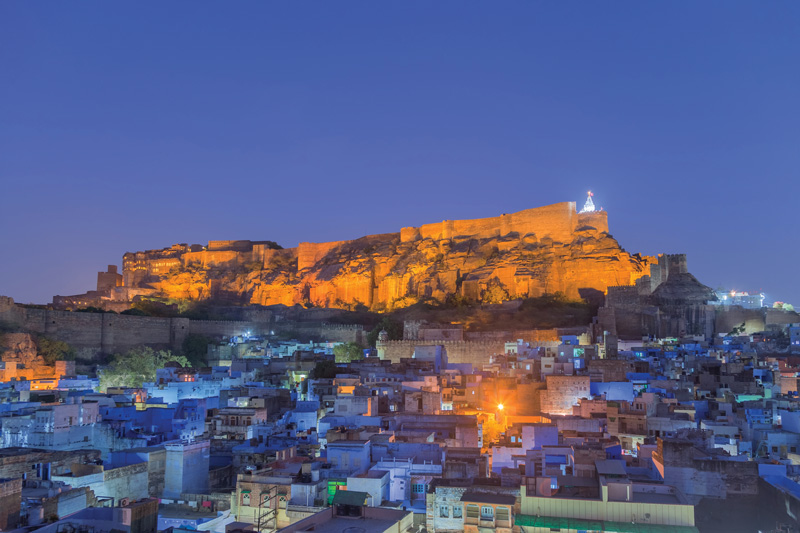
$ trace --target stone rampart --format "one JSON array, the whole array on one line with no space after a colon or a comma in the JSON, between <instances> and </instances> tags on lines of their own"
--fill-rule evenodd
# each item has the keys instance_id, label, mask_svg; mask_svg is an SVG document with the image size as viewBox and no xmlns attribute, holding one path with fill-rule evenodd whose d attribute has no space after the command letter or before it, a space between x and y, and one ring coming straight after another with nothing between
<instances>
[{"instance_id":1,"label":"stone rampart","mask_svg":"<svg viewBox=\"0 0 800 533\"><path fill-rule=\"evenodd\" d=\"M26 308L15 305L12 298L0 297L0 321L14 328L66 342L81 351L112 353L123 352L140 345L179 350L187 334L198 334L210 336L237 336L249 331L253 335L269 335L271 327L269 321L205 320L192 320L185 318L146 317L108 313L85 313L55 310ZM273 328L277 330L292 330L320 341L365 343L363 327L355 325L287 323Z\"/></svg>"},{"instance_id":2,"label":"stone rampart","mask_svg":"<svg viewBox=\"0 0 800 533\"><path fill-rule=\"evenodd\" d=\"M538 329L534 330L493 331L481 332L464 332L464 339L468 341L486 341L513 342L520 339L526 342L550 342L559 341L559 333L557 329Z\"/></svg>"},{"instance_id":3,"label":"stone rampart","mask_svg":"<svg viewBox=\"0 0 800 533\"><path fill-rule=\"evenodd\" d=\"M316 243L303 242L299 244L297 248L298 266L298 270L303 270L312 267L320 260L332 250L351 241L332 241L334 242Z\"/></svg>"},{"instance_id":4,"label":"stone rampart","mask_svg":"<svg viewBox=\"0 0 800 533\"><path fill-rule=\"evenodd\" d=\"M576 229L580 229L589 227L601 232L608 232L608 213L605 211L595 211L597 212L585 213L578 213L577 218Z\"/></svg>"},{"instance_id":5,"label":"stone rampart","mask_svg":"<svg viewBox=\"0 0 800 533\"><path fill-rule=\"evenodd\" d=\"M233 250L206 250L202 251L188 252L182 255L181 259L184 267L191 265L199 265L205 268L217 266L238 264L246 256L251 255L246 252L241 252Z\"/></svg>"},{"instance_id":6,"label":"stone rampart","mask_svg":"<svg viewBox=\"0 0 800 533\"><path fill-rule=\"evenodd\" d=\"M362 326L356 325L307 325L300 323L285 323L274 326L276 333L294 333L303 338L308 338L317 341L342 342L355 342L364 345L366 344L366 334Z\"/></svg>"},{"instance_id":7,"label":"stone rampart","mask_svg":"<svg viewBox=\"0 0 800 533\"><path fill-rule=\"evenodd\" d=\"M478 238L494 238L517 232L520 236L535 234L539 239L547 237L559 242L570 242L573 238L573 233L579 225L599 225L598 230L607 231L607 219L605 213L586 218L578 215L575 202L564 202L556 204L525 210L518 212L489 218L465 220L448 220L438 223L425 224L418 228L402 228L401 233L401 242L418 238L425 239L444 240L460 236L470 236Z\"/></svg>"},{"instance_id":8,"label":"stone rampart","mask_svg":"<svg viewBox=\"0 0 800 533\"><path fill-rule=\"evenodd\" d=\"M378 354L380 358L398 362L404 358L412 358L416 346L444 346L447 352L448 363L468 363L478 367L489 362L490 356L505 353L505 341L414 341L400 340L398 341L388 341L377 345Z\"/></svg>"}]
</instances>

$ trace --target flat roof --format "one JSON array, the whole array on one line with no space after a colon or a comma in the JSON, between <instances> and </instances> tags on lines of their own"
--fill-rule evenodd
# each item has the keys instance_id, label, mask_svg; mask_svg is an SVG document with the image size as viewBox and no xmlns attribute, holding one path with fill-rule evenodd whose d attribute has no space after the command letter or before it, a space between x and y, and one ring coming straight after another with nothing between
<instances>
[{"instance_id":1,"label":"flat roof","mask_svg":"<svg viewBox=\"0 0 800 533\"><path fill-rule=\"evenodd\" d=\"M313 529L314 533L340 533L354 527L359 528L360 533L384 533L398 523L398 520L387 519L370 517L357 519L342 517L335 517L324 522L314 524Z\"/></svg>"},{"instance_id":2,"label":"flat roof","mask_svg":"<svg viewBox=\"0 0 800 533\"><path fill-rule=\"evenodd\" d=\"M334 505L340 505L363 506L366 504L369 494L365 492L345 490L337 490L334 496L332 503Z\"/></svg>"},{"instance_id":3,"label":"flat roof","mask_svg":"<svg viewBox=\"0 0 800 533\"><path fill-rule=\"evenodd\" d=\"M598 475L623 476L627 476L624 462L620 460L609 460L596 460L595 463Z\"/></svg>"},{"instance_id":4,"label":"flat roof","mask_svg":"<svg viewBox=\"0 0 800 533\"><path fill-rule=\"evenodd\" d=\"M515 525L554 529L568 529L591 530L626 533L699 533L699 528L692 526L683 526L650 524L591 520L568 517L560 517L525 515L516 515L514 519Z\"/></svg>"}]
</instances>

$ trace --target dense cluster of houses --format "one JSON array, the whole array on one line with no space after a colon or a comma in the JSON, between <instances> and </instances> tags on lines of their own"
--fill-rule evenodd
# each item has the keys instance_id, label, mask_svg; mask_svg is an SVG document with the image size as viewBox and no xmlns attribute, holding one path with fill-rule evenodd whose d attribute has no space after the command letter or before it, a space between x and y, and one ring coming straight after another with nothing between
<instances>
[{"instance_id":1,"label":"dense cluster of houses","mask_svg":"<svg viewBox=\"0 0 800 533\"><path fill-rule=\"evenodd\" d=\"M173 363L158 371L156 381L139 388L99 391L96 378L63 375L50 390L32 390L30 380L9 380L0 386L0 531L39 527L38 531L199 531L337 531L356 526L366 531L495 532L691 532L738 526L797 528L800 505L800 405L798 397L799 356L759 354L751 336L623 341L611 350L582 336L564 335L559 345L539 345L521 340L506 343L504 354L487 354L483 366L448 362L446 346L420 346L413 357L392 363L368 352L363 360L336 364L330 344L291 344L256 350L259 339L242 341L225 365L190 370ZM208 356L218 362L220 346L211 345Z\"/></svg>"}]
</instances>

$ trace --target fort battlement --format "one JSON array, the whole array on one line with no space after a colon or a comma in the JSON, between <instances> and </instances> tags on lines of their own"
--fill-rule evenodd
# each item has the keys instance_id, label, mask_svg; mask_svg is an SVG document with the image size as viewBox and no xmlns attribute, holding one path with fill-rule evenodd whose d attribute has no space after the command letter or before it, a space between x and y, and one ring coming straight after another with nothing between
<instances>
[{"instance_id":1,"label":"fort battlement","mask_svg":"<svg viewBox=\"0 0 800 533\"><path fill-rule=\"evenodd\" d=\"M548 237L555 241L568 242L573 239L575 231L583 227L590 227L602 232L608 232L607 213L603 211L590 213L577 213L575 201L555 204L489 218L465 220L448 220L437 223L425 224L419 227L407 227L401 229L401 242L408 242L420 239L444 240L457 237L494 238L516 233L522 236L534 233L539 239Z\"/></svg>"}]
</instances>

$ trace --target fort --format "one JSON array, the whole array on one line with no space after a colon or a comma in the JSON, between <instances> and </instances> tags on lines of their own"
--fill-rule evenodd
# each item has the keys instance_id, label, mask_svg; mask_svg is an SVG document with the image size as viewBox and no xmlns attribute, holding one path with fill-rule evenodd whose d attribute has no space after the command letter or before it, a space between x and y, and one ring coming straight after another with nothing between
<instances>
[{"instance_id":1,"label":"fort","mask_svg":"<svg viewBox=\"0 0 800 533\"><path fill-rule=\"evenodd\" d=\"M608 233L607 211L577 212L575 202L565 202L494 217L470 220L450 220L401 229L399 233L366 236L358 239L320 243L300 242L296 248L283 249L272 241L210 241L206 246L178 244L164 249L125 253L120 275L113 264L98 274L97 289L81 295L53 297L53 306L61 310L92 306L118 311L128 308L135 299L153 297L183 300L209 300L237 305L296 305L352 309L363 306L375 311L390 310L423 301L442 303L455 296L474 302L489 303L559 293L578 299L586 290L606 292L608 286L632 284L647 273L647 268L657 259L626 253Z\"/></svg>"}]
</instances>

